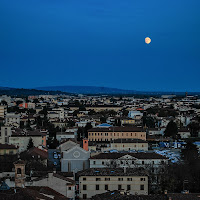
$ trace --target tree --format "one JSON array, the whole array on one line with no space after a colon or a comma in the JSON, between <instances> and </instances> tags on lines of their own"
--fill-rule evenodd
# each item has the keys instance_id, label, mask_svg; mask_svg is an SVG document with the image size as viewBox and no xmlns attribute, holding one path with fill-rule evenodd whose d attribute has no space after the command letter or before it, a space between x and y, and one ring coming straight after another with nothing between
<instances>
[{"instance_id":1,"label":"tree","mask_svg":"<svg viewBox=\"0 0 200 200\"><path fill-rule=\"evenodd\" d=\"M92 128L92 127L91 123L87 123L84 129L84 137L88 138L88 130Z\"/></svg>"},{"instance_id":2,"label":"tree","mask_svg":"<svg viewBox=\"0 0 200 200\"><path fill-rule=\"evenodd\" d=\"M8 105L8 103L4 100L2 100L1 103L3 105Z\"/></svg>"},{"instance_id":3,"label":"tree","mask_svg":"<svg viewBox=\"0 0 200 200\"><path fill-rule=\"evenodd\" d=\"M199 123L193 122L191 122L188 126L189 130L190 128L191 136L194 137L198 137L198 133L200 129L200 127Z\"/></svg>"},{"instance_id":4,"label":"tree","mask_svg":"<svg viewBox=\"0 0 200 200\"><path fill-rule=\"evenodd\" d=\"M79 107L79 111L86 111L86 110L85 106L81 104Z\"/></svg>"},{"instance_id":5,"label":"tree","mask_svg":"<svg viewBox=\"0 0 200 200\"><path fill-rule=\"evenodd\" d=\"M181 151L181 155L183 160L189 163L192 163L197 160L199 155L198 154L198 150L196 145L194 144L193 143L191 140L189 140L186 145L185 149L182 149Z\"/></svg>"},{"instance_id":6,"label":"tree","mask_svg":"<svg viewBox=\"0 0 200 200\"><path fill-rule=\"evenodd\" d=\"M177 129L177 124L175 122L171 121L168 123L168 124L164 133L165 133L165 136L171 137L175 139L176 137L177 139L178 127Z\"/></svg>"},{"instance_id":7,"label":"tree","mask_svg":"<svg viewBox=\"0 0 200 200\"><path fill-rule=\"evenodd\" d=\"M107 118L105 117L101 117L100 119L101 123L106 123Z\"/></svg>"},{"instance_id":8,"label":"tree","mask_svg":"<svg viewBox=\"0 0 200 200\"><path fill-rule=\"evenodd\" d=\"M39 100L38 99L34 99L33 102L34 103L39 103Z\"/></svg>"},{"instance_id":9,"label":"tree","mask_svg":"<svg viewBox=\"0 0 200 200\"><path fill-rule=\"evenodd\" d=\"M143 119L143 126L147 126L149 128L155 128L155 122L154 118L146 116L144 116Z\"/></svg>"},{"instance_id":10,"label":"tree","mask_svg":"<svg viewBox=\"0 0 200 200\"><path fill-rule=\"evenodd\" d=\"M81 129L80 126L77 131L77 140L80 141L81 141L82 136L84 131L82 127Z\"/></svg>"},{"instance_id":11,"label":"tree","mask_svg":"<svg viewBox=\"0 0 200 200\"><path fill-rule=\"evenodd\" d=\"M31 137L27 146L27 149L29 149L33 147L34 147L33 141Z\"/></svg>"},{"instance_id":12,"label":"tree","mask_svg":"<svg viewBox=\"0 0 200 200\"><path fill-rule=\"evenodd\" d=\"M18 106L24 102L20 100L19 100L17 101L16 102L17 107Z\"/></svg>"},{"instance_id":13,"label":"tree","mask_svg":"<svg viewBox=\"0 0 200 200\"><path fill-rule=\"evenodd\" d=\"M122 113L122 117L123 116L127 117L129 112L128 110L123 109Z\"/></svg>"}]
</instances>

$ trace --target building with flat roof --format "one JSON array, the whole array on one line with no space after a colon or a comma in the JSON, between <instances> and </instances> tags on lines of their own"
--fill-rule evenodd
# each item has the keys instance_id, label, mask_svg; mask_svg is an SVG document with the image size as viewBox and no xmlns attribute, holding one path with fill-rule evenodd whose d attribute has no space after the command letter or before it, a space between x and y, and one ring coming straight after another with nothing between
<instances>
[{"instance_id":1,"label":"building with flat roof","mask_svg":"<svg viewBox=\"0 0 200 200\"><path fill-rule=\"evenodd\" d=\"M146 140L146 131L142 128L141 127L127 126L128 127L120 126L122 127L117 127L99 128L100 127L89 129L88 132L88 137L89 141L111 141L117 139L139 139Z\"/></svg>"}]
</instances>

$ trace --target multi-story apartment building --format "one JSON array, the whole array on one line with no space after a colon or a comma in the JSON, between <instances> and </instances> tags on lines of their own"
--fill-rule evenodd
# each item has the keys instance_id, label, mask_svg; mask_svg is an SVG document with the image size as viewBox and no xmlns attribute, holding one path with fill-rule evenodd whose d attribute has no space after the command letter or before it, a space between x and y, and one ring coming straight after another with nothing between
<instances>
[{"instance_id":1,"label":"multi-story apartment building","mask_svg":"<svg viewBox=\"0 0 200 200\"><path fill-rule=\"evenodd\" d=\"M33 144L36 147L46 147L47 134L44 132L40 132L39 130L31 131L27 131L25 132L21 130L17 130L11 133L13 134L9 137L9 144L12 144L19 147L19 152L21 152L27 150L27 147L30 139L32 138Z\"/></svg>"},{"instance_id":2,"label":"multi-story apartment building","mask_svg":"<svg viewBox=\"0 0 200 200\"><path fill-rule=\"evenodd\" d=\"M148 195L148 177L145 171L143 170L130 169L114 168L93 168L95 169L90 169L79 172L78 171L79 183L79 195L80 199L86 199L90 198L95 195L104 193L108 191L120 190L121 191L129 191L130 194L139 195Z\"/></svg>"},{"instance_id":3,"label":"multi-story apartment building","mask_svg":"<svg viewBox=\"0 0 200 200\"><path fill-rule=\"evenodd\" d=\"M114 150L115 151L148 151L148 142L144 140L138 139L116 139L109 143L109 141L106 145L105 142L94 142L90 141L89 144L89 149L95 151L100 151L102 152Z\"/></svg>"},{"instance_id":4,"label":"multi-story apartment building","mask_svg":"<svg viewBox=\"0 0 200 200\"><path fill-rule=\"evenodd\" d=\"M139 139L146 140L146 132L143 128L137 127L126 127L120 126L122 127L116 127L102 128L96 127L98 128L93 128L88 130L88 137L89 141L111 141L117 139Z\"/></svg>"},{"instance_id":5,"label":"multi-story apartment building","mask_svg":"<svg viewBox=\"0 0 200 200\"><path fill-rule=\"evenodd\" d=\"M165 157L161 155L154 153L147 153L142 152L138 153L101 153L90 158L90 168L100 168L113 167L115 166L121 168L125 168L123 167L130 168L141 167L150 168L154 169L155 172L159 169L163 167L164 165L168 164L168 159Z\"/></svg>"},{"instance_id":6,"label":"multi-story apartment building","mask_svg":"<svg viewBox=\"0 0 200 200\"><path fill-rule=\"evenodd\" d=\"M5 116L7 112L7 107L2 105L0 105L0 118L5 118Z\"/></svg>"},{"instance_id":7,"label":"multi-story apartment building","mask_svg":"<svg viewBox=\"0 0 200 200\"><path fill-rule=\"evenodd\" d=\"M11 113L7 113L6 116L6 125L9 125L14 126L18 128L20 125L20 114Z\"/></svg>"},{"instance_id":8,"label":"multi-story apartment building","mask_svg":"<svg viewBox=\"0 0 200 200\"><path fill-rule=\"evenodd\" d=\"M3 126L1 127L0 138L0 143L3 144L8 144L9 142L9 138L12 134L12 131L10 126Z\"/></svg>"}]
</instances>

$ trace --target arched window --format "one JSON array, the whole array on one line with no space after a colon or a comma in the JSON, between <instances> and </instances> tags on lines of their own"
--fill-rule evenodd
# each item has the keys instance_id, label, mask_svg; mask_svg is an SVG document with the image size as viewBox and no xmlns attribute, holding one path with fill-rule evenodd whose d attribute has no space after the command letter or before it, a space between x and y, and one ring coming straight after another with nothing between
<instances>
[{"instance_id":1,"label":"arched window","mask_svg":"<svg viewBox=\"0 0 200 200\"><path fill-rule=\"evenodd\" d=\"M17 174L21 174L21 168L17 168Z\"/></svg>"}]
</instances>

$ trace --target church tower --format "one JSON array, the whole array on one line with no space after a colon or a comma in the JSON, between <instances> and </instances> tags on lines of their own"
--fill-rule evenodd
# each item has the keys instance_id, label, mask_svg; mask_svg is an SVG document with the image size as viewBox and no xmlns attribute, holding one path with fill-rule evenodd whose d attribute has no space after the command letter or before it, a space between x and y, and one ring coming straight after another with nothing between
<instances>
[{"instance_id":1,"label":"church tower","mask_svg":"<svg viewBox=\"0 0 200 200\"><path fill-rule=\"evenodd\" d=\"M15 167L15 187L25 187L25 162L23 160L19 160L14 163Z\"/></svg>"}]
</instances>

